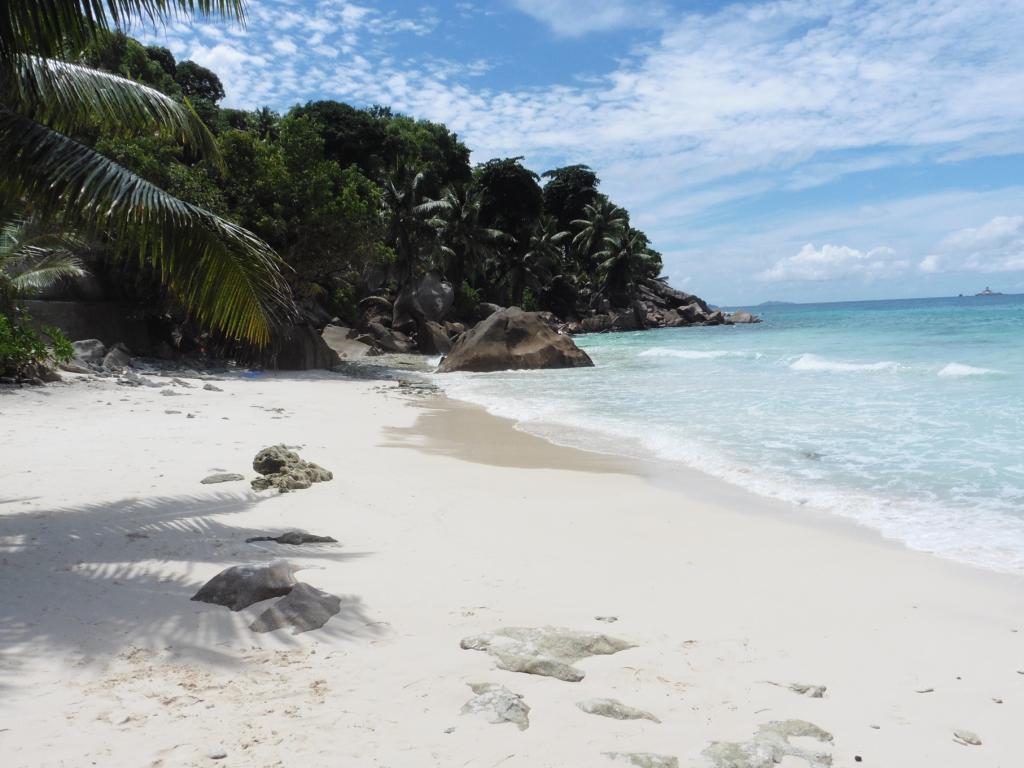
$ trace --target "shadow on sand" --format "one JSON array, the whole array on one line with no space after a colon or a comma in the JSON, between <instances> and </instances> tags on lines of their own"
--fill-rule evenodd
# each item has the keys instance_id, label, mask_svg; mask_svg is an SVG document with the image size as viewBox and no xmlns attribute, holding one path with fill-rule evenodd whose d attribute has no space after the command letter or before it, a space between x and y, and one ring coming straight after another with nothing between
<instances>
[{"instance_id":1,"label":"shadow on sand","mask_svg":"<svg viewBox=\"0 0 1024 768\"><path fill-rule=\"evenodd\" d=\"M141 498L16 514L0 514L0 685L15 682L20 656L49 654L80 665L111 657L136 645L164 649L187 658L231 666L236 658L222 648L267 637L254 634L247 627L271 602L262 602L236 614L223 607L190 601L191 596L212 573L238 563L266 562L280 557L311 567L298 573L298 579L318 585L316 566L343 562L367 554L340 552L341 544L290 546L267 542L245 544L247 537L280 534L284 529L255 529L230 524L230 518L261 502L257 496L213 495ZM341 611L316 632L318 637L356 638L378 636L378 625L368 617L358 596L341 596ZM290 634L282 630L272 633L276 642L297 644ZM196 563L216 565L200 569Z\"/></svg>"}]
</instances>

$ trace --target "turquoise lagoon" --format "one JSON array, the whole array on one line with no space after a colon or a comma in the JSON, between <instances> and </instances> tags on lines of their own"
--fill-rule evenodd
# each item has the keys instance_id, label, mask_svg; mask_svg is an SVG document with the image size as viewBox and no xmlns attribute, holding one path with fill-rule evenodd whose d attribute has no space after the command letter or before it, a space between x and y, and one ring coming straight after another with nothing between
<instances>
[{"instance_id":1,"label":"turquoise lagoon","mask_svg":"<svg viewBox=\"0 0 1024 768\"><path fill-rule=\"evenodd\" d=\"M643 332L582 336L576 340L594 359L594 369L435 376L450 396L482 405L495 414L515 419L520 428L575 447L679 462L764 495L855 520L909 546L991 569L1024 573L1024 296L983 297L766 306L756 309L765 322L752 326L664 329Z\"/></svg>"}]
</instances>

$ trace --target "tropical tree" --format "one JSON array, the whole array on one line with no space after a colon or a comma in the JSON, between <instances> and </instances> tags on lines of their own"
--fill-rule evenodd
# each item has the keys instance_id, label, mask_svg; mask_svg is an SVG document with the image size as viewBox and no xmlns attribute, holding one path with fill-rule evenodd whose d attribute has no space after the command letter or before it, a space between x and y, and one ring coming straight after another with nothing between
<instances>
[{"instance_id":1,"label":"tropical tree","mask_svg":"<svg viewBox=\"0 0 1024 768\"><path fill-rule=\"evenodd\" d=\"M598 275L601 281L600 292L605 294L616 304L625 302L634 291L638 280L648 275L653 257L647 246L647 238L642 232L629 228L624 228L618 233L605 237L604 242L605 247L594 255L598 260Z\"/></svg>"},{"instance_id":2,"label":"tropical tree","mask_svg":"<svg viewBox=\"0 0 1024 768\"><path fill-rule=\"evenodd\" d=\"M541 175L548 180L543 187L544 209L546 213L557 218L559 229L568 230L574 220L579 219L585 215L585 206L595 202L600 181L592 169L585 165L578 164L548 170Z\"/></svg>"},{"instance_id":3,"label":"tropical tree","mask_svg":"<svg viewBox=\"0 0 1024 768\"><path fill-rule=\"evenodd\" d=\"M0 226L0 313L9 313L17 299L30 296L54 285L64 279L80 277L85 274L84 266L73 251L83 245L79 238L41 225L37 220L8 214Z\"/></svg>"},{"instance_id":4,"label":"tropical tree","mask_svg":"<svg viewBox=\"0 0 1024 768\"><path fill-rule=\"evenodd\" d=\"M394 247L396 276L400 286L407 284L414 278L423 265L427 251L426 242L433 237L434 231L427 223L433 215L444 208L439 201L426 198L422 195L426 175L422 172L413 173L400 165L387 179L382 189L382 199L389 212L388 218L387 239Z\"/></svg>"},{"instance_id":5,"label":"tropical tree","mask_svg":"<svg viewBox=\"0 0 1024 768\"><path fill-rule=\"evenodd\" d=\"M476 186L468 185L460 190L448 188L442 198L437 201L437 213L429 222L437 230L439 239L439 268L452 284L458 288L466 281L474 285L482 274L488 262L493 259L500 245L510 239L499 229L486 226L481 222L482 193Z\"/></svg>"},{"instance_id":6,"label":"tropical tree","mask_svg":"<svg viewBox=\"0 0 1024 768\"><path fill-rule=\"evenodd\" d=\"M584 216L572 222L573 226L579 228L572 242L582 269L588 275L592 274L595 265L591 257L597 250L605 246L606 238L616 235L628 227L628 213L603 195L599 195L595 202L584 207Z\"/></svg>"},{"instance_id":7,"label":"tropical tree","mask_svg":"<svg viewBox=\"0 0 1024 768\"><path fill-rule=\"evenodd\" d=\"M199 13L243 20L243 0L7 0L0 10L0 197L0 202L26 201L42 221L60 218L77 231L110 239L117 254L151 264L172 293L197 321L227 335L261 345L269 341L274 324L292 312L292 301L276 254L258 237L200 207L181 201L89 147L82 137L95 131L122 137L167 133L217 165L219 156L213 136L189 105L131 80L71 63L66 57L77 55L101 36L135 21L156 24L181 14Z\"/></svg>"}]
</instances>

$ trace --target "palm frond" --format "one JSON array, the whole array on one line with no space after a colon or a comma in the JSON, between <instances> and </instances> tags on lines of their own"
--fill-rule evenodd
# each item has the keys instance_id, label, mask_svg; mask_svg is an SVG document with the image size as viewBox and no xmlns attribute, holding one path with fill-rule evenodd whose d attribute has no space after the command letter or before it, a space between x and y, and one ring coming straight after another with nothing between
<instances>
[{"instance_id":1,"label":"palm frond","mask_svg":"<svg viewBox=\"0 0 1024 768\"><path fill-rule=\"evenodd\" d=\"M46 248L35 246L28 246L16 250L3 266L4 273L15 293L21 295L30 295L50 287L66 278L75 278L84 276L86 272L80 260L72 253L65 249Z\"/></svg>"},{"instance_id":2,"label":"palm frond","mask_svg":"<svg viewBox=\"0 0 1024 768\"><path fill-rule=\"evenodd\" d=\"M204 157L219 161L219 151L213 135L188 104L182 104L155 89L119 76L62 61L24 55L16 58L14 75L0 71L0 92L5 106L63 133L74 133L86 127L100 128L106 135L130 136L145 132L166 131L175 139L198 150Z\"/></svg>"},{"instance_id":3,"label":"palm frond","mask_svg":"<svg viewBox=\"0 0 1024 768\"><path fill-rule=\"evenodd\" d=\"M281 261L274 251L255 235L197 206L183 202L78 142L9 110L0 107L0 197L24 197L40 213L61 215L67 224L88 233L106 233L118 249L153 265L173 294L198 321L231 337L262 345L268 342L274 324L294 311L288 288L281 274Z\"/></svg>"},{"instance_id":4,"label":"palm frond","mask_svg":"<svg viewBox=\"0 0 1024 768\"><path fill-rule=\"evenodd\" d=\"M79 52L102 30L123 30L135 23L155 27L169 20L198 15L224 17L244 23L244 0L4 0L0 5L0 67L8 68L18 54L32 54L51 58L70 51Z\"/></svg>"}]
</instances>

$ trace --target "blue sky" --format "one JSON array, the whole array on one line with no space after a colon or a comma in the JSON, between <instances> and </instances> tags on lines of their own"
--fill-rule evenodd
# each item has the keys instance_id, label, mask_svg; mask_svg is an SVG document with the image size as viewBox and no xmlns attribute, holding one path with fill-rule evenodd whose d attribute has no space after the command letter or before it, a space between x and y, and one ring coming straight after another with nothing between
<instances>
[{"instance_id":1,"label":"blue sky","mask_svg":"<svg viewBox=\"0 0 1024 768\"><path fill-rule=\"evenodd\" d=\"M249 0L249 23L243 30L220 22L174 23L156 35L181 58L192 58L221 74L230 106L253 108L267 104L279 110L310 99L332 98L360 105L379 103L451 126L474 151L473 160L521 154L537 172L568 163L588 163L600 174L605 192L625 207L663 253L670 282L721 304L751 304L770 299L803 301L946 295L992 289L1024 293L1024 45L1024 0L790 0L736 2L645 0L507 0L444 3L396 2L360 3L341 0Z\"/></svg>"}]
</instances>

